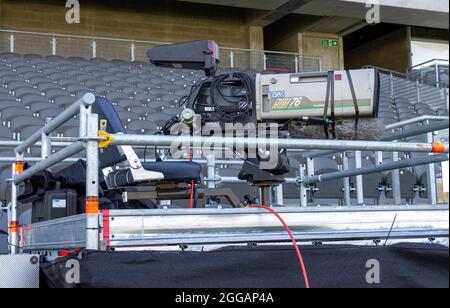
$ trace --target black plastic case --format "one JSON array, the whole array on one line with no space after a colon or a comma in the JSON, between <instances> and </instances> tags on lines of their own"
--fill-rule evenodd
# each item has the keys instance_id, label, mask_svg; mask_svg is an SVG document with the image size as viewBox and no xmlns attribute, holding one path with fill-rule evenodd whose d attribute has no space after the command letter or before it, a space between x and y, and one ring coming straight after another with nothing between
<instances>
[{"instance_id":1,"label":"black plastic case","mask_svg":"<svg viewBox=\"0 0 450 308\"><path fill-rule=\"evenodd\" d=\"M46 192L42 199L34 202L32 206L32 223L40 222L70 216L77 215L77 194L75 190L67 189L60 189L62 190L50 191Z\"/></svg>"}]
</instances>

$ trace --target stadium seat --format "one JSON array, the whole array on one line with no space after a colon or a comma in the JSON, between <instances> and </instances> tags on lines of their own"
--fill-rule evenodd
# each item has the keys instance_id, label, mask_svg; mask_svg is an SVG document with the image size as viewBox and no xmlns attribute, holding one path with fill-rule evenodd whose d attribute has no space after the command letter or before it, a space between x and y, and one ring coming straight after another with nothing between
<instances>
[{"instance_id":1,"label":"stadium seat","mask_svg":"<svg viewBox=\"0 0 450 308\"><path fill-rule=\"evenodd\" d=\"M416 196L416 191L417 180L415 175L410 171L406 169L400 169L400 192L401 198L408 202L412 203ZM385 172L383 178L383 183L387 189L385 194L387 198L391 199L393 198L392 185L392 172ZM392 160L386 159L385 162L388 162Z\"/></svg>"},{"instance_id":2,"label":"stadium seat","mask_svg":"<svg viewBox=\"0 0 450 308\"><path fill-rule=\"evenodd\" d=\"M314 198L323 199L343 199L343 181L339 179L325 182L320 182L316 184L317 191L313 193ZM339 171L339 168L337 164L334 160L327 158L319 158L314 160L314 175L320 175Z\"/></svg>"},{"instance_id":3,"label":"stadium seat","mask_svg":"<svg viewBox=\"0 0 450 308\"><path fill-rule=\"evenodd\" d=\"M127 125L127 131L131 133L140 134L145 134L147 135L155 133L159 130L156 124L151 122L142 120L137 120L139 121L133 121L128 124Z\"/></svg>"}]
</instances>

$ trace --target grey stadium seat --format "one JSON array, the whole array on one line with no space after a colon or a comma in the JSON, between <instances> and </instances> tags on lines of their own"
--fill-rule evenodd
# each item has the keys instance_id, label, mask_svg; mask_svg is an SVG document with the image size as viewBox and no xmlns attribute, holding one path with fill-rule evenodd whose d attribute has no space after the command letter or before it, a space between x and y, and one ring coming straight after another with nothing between
<instances>
[{"instance_id":1,"label":"grey stadium seat","mask_svg":"<svg viewBox=\"0 0 450 308\"><path fill-rule=\"evenodd\" d=\"M11 140L13 137L13 133L9 128L0 125L0 140Z\"/></svg>"},{"instance_id":2,"label":"grey stadium seat","mask_svg":"<svg viewBox=\"0 0 450 308\"><path fill-rule=\"evenodd\" d=\"M1 112L1 111L7 108L14 107L22 106L21 105L21 103L14 100L0 100L0 114Z\"/></svg>"},{"instance_id":3,"label":"grey stadium seat","mask_svg":"<svg viewBox=\"0 0 450 308\"><path fill-rule=\"evenodd\" d=\"M57 108L57 106L53 107L55 108L50 108L42 110L39 111L39 117L44 120L48 118L54 118L59 115L62 111L62 109L61 108Z\"/></svg>"},{"instance_id":4,"label":"grey stadium seat","mask_svg":"<svg viewBox=\"0 0 450 308\"><path fill-rule=\"evenodd\" d=\"M16 117L10 121L10 126L12 131L16 133L21 133L22 130L28 127L35 126L40 126L40 127L44 126L45 122L41 119L35 117L25 116L18 116ZM22 137L21 140L23 140Z\"/></svg>"},{"instance_id":5,"label":"grey stadium seat","mask_svg":"<svg viewBox=\"0 0 450 308\"><path fill-rule=\"evenodd\" d=\"M33 115L34 115L32 111L22 106L18 106L16 107L10 107L6 108L1 111L1 119L5 121L9 121L13 119L18 116L28 116L33 117Z\"/></svg>"},{"instance_id":6,"label":"grey stadium seat","mask_svg":"<svg viewBox=\"0 0 450 308\"><path fill-rule=\"evenodd\" d=\"M58 106L49 102L38 102L30 105L30 110L32 110L34 112L38 112L42 110L53 108L59 107Z\"/></svg>"},{"instance_id":7,"label":"grey stadium seat","mask_svg":"<svg viewBox=\"0 0 450 308\"><path fill-rule=\"evenodd\" d=\"M410 171L406 169L402 169L400 172L400 190L401 198L406 200L411 201L415 198L416 194L415 189L417 183L416 176ZM385 172L383 176L385 177L383 181L385 186L392 189L392 172ZM393 198L393 194L391 190L386 192L386 198ZM391 161L388 158L386 161L387 162Z\"/></svg>"},{"instance_id":8,"label":"grey stadium seat","mask_svg":"<svg viewBox=\"0 0 450 308\"><path fill-rule=\"evenodd\" d=\"M140 120L140 116L132 112L126 111L120 111L116 113L118 114L118 115L122 121L122 122L126 124L136 120Z\"/></svg>"},{"instance_id":9,"label":"grey stadium seat","mask_svg":"<svg viewBox=\"0 0 450 308\"><path fill-rule=\"evenodd\" d=\"M76 98L71 96L57 96L59 97L55 97L53 100L56 105L63 107L69 106L76 102Z\"/></svg>"},{"instance_id":10,"label":"grey stadium seat","mask_svg":"<svg viewBox=\"0 0 450 308\"><path fill-rule=\"evenodd\" d=\"M97 95L106 97L107 94L113 91L111 87L106 85L101 85L103 86L95 87L97 88L93 89L93 92Z\"/></svg>"},{"instance_id":11,"label":"grey stadium seat","mask_svg":"<svg viewBox=\"0 0 450 308\"><path fill-rule=\"evenodd\" d=\"M16 88L13 93L16 98L21 98L27 95L41 95L41 92L37 89L30 87L19 87L21 88Z\"/></svg>"},{"instance_id":12,"label":"grey stadium seat","mask_svg":"<svg viewBox=\"0 0 450 308\"><path fill-rule=\"evenodd\" d=\"M445 109L438 109L437 111L437 115L440 116L449 116L449 110Z\"/></svg>"},{"instance_id":13,"label":"grey stadium seat","mask_svg":"<svg viewBox=\"0 0 450 308\"><path fill-rule=\"evenodd\" d=\"M156 110L149 107L144 107L140 106L142 107L134 107L132 108L132 112L138 114L140 117L145 118L151 113L156 112Z\"/></svg>"},{"instance_id":14,"label":"grey stadium seat","mask_svg":"<svg viewBox=\"0 0 450 308\"><path fill-rule=\"evenodd\" d=\"M379 189L383 183L383 174L379 173L371 174L363 175L363 185L364 197L379 200L381 193ZM362 163L362 167L366 168L375 167L372 161L363 158ZM349 160L350 169L356 168L354 158ZM352 176L351 180L352 186L356 188L356 178ZM356 197L356 192L354 191L351 193L352 197Z\"/></svg>"},{"instance_id":15,"label":"grey stadium seat","mask_svg":"<svg viewBox=\"0 0 450 308\"><path fill-rule=\"evenodd\" d=\"M48 82L40 83L36 84L38 90L44 93L45 93L50 90L55 89L60 89L60 88L56 83L52 82L49 80Z\"/></svg>"},{"instance_id":16,"label":"grey stadium seat","mask_svg":"<svg viewBox=\"0 0 450 308\"><path fill-rule=\"evenodd\" d=\"M56 89L52 89L46 92L46 97L51 100L55 99L56 97L65 96L70 96L71 94L70 92L60 89L62 88L58 88Z\"/></svg>"},{"instance_id":17,"label":"grey stadium seat","mask_svg":"<svg viewBox=\"0 0 450 308\"><path fill-rule=\"evenodd\" d=\"M117 106L127 111L133 111L133 108L136 107L141 107L143 106L141 102L135 100L129 99L121 99L117 101ZM108 98L108 95L107 96Z\"/></svg>"},{"instance_id":18,"label":"grey stadium seat","mask_svg":"<svg viewBox=\"0 0 450 308\"><path fill-rule=\"evenodd\" d=\"M130 133L143 134L152 134L158 131L158 128L156 124L152 122L141 120L137 121L133 121L128 124L127 125L127 129Z\"/></svg>"},{"instance_id":19,"label":"grey stadium seat","mask_svg":"<svg viewBox=\"0 0 450 308\"><path fill-rule=\"evenodd\" d=\"M118 101L129 99L129 96L123 93L119 92L111 92L106 95L106 99L107 98L114 104L112 105L116 105L120 102Z\"/></svg>"},{"instance_id":20,"label":"grey stadium seat","mask_svg":"<svg viewBox=\"0 0 450 308\"><path fill-rule=\"evenodd\" d=\"M343 181L339 179L340 180L336 180L330 181L317 183L316 187L319 191L314 192L314 198L325 199L343 199ZM325 174L335 172L339 170L337 163L333 160L326 158L319 158L314 160L315 173L313 174L318 175Z\"/></svg>"},{"instance_id":21,"label":"grey stadium seat","mask_svg":"<svg viewBox=\"0 0 450 308\"><path fill-rule=\"evenodd\" d=\"M32 94L31 95L27 95L23 96L20 100L22 104L26 106L30 106L35 103L48 103L49 101L45 96Z\"/></svg>"}]
</instances>

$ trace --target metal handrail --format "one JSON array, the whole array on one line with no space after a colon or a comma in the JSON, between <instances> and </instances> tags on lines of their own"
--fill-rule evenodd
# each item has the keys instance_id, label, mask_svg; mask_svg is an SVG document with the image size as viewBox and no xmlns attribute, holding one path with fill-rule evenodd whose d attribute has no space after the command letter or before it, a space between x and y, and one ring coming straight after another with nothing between
<instances>
[{"instance_id":1,"label":"metal handrail","mask_svg":"<svg viewBox=\"0 0 450 308\"><path fill-rule=\"evenodd\" d=\"M36 132L31 136L20 144L16 149L16 153L20 155L22 154L30 147L39 140L40 140L43 134L49 135L54 131L60 126L72 118L79 113L80 106L88 106L92 105L95 101L95 96L92 94L86 94L74 104L69 107L60 114L54 119L49 122L46 126Z\"/></svg>"},{"instance_id":2,"label":"metal handrail","mask_svg":"<svg viewBox=\"0 0 450 308\"><path fill-rule=\"evenodd\" d=\"M362 66L362 69L376 69L381 72L383 72L389 74L396 75L407 78L407 75L408 74L393 70L392 70L385 68L377 66L371 65L366 65Z\"/></svg>"},{"instance_id":3,"label":"metal handrail","mask_svg":"<svg viewBox=\"0 0 450 308\"><path fill-rule=\"evenodd\" d=\"M109 136L112 145L124 145L133 146L137 145L152 146L170 146L174 144L210 144L220 145L228 147L237 146L244 146L266 148L314 150L355 151L377 151L400 152L418 152L433 153L433 144L429 143L403 143L384 141L359 141L294 139L274 139L233 137L212 137L190 136L151 136L127 134L113 134ZM449 143L443 145L443 153L449 153Z\"/></svg>"},{"instance_id":4,"label":"metal handrail","mask_svg":"<svg viewBox=\"0 0 450 308\"><path fill-rule=\"evenodd\" d=\"M386 126L386 130L393 129L420 122L429 121L448 121L450 117L446 116L433 116L426 115L403 121L389 125Z\"/></svg>"},{"instance_id":5,"label":"metal handrail","mask_svg":"<svg viewBox=\"0 0 450 308\"><path fill-rule=\"evenodd\" d=\"M414 131L403 131L399 132L389 133L382 138L381 141L389 142L397 140L400 140L405 138L418 136L432 132L448 129L449 127L448 117L447 120L440 120L435 123L420 127ZM336 150L326 150L324 151L315 151L304 154L304 157L313 159L341 152ZM404 123L401 125L407 125L412 123Z\"/></svg>"},{"instance_id":6,"label":"metal handrail","mask_svg":"<svg viewBox=\"0 0 450 308\"><path fill-rule=\"evenodd\" d=\"M365 65L361 67L364 69L369 69L371 68L376 69L381 72L386 74L391 75L397 76L403 78L407 80L411 80L409 75L408 74L380 67L371 65ZM447 88L449 87L448 84L440 82L436 82L435 84L442 88ZM425 79L421 77L415 77L414 80L424 83Z\"/></svg>"},{"instance_id":7,"label":"metal handrail","mask_svg":"<svg viewBox=\"0 0 450 308\"><path fill-rule=\"evenodd\" d=\"M427 64L437 62L445 62L449 63L449 60L445 59L441 59L435 58L436 59L429 60L422 63L420 63L416 65L412 66L409 68L408 69L409 72L415 68L417 67L421 67Z\"/></svg>"},{"instance_id":8,"label":"metal handrail","mask_svg":"<svg viewBox=\"0 0 450 308\"><path fill-rule=\"evenodd\" d=\"M91 36L78 35L53 33L36 32L4 29L0 29L0 33L10 33L17 34L34 35L52 37L66 38L77 39L81 39L102 41L111 41L127 43L137 43L148 44L163 45L172 44L169 42L165 42L144 40L128 39L107 37ZM300 56L306 58L313 58L318 59L321 57L309 55L299 55L299 53L281 52L277 51L261 50L238 48L226 47L221 47L222 50L253 52L285 55Z\"/></svg>"}]
</instances>

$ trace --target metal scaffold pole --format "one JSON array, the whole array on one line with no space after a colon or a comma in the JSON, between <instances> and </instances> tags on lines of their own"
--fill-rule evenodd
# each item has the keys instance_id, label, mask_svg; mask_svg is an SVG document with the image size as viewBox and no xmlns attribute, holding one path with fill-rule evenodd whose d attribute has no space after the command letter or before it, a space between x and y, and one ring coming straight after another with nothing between
<instances>
[{"instance_id":1,"label":"metal scaffold pole","mask_svg":"<svg viewBox=\"0 0 450 308\"><path fill-rule=\"evenodd\" d=\"M377 151L400 152L414 152L433 153L437 149L436 144L430 143L396 143L383 141L381 142L336 140L318 140L296 139L279 139L219 137L185 136L162 136L158 135L152 136L125 134L114 134L109 136L112 145L149 146L164 146L185 145L185 148L195 144L211 144L220 145L224 147L241 146L247 146L251 148L271 148L299 150L321 150L348 151ZM449 143L439 144L439 151L445 153L449 153Z\"/></svg>"},{"instance_id":2,"label":"metal scaffold pole","mask_svg":"<svg viewBox=\"0 0 450 308\"><path fill-rule=\"evenodd\" d=\"M87 131L86 154L87 165L86 176L86 240L87 238L86 249L91 250L99 250L99 171L99 158L98 135L99 128L98 115L96 114L87 114Z\"/></svg>"},{"instance_id":3,"label":"metal scaffold pole","mask_svg":"<svg viewBox=\"0 0 450 308\"><path fill-rule=\"evenodd\" d=\"M388 163L368 168L353 169L353 170L335 172L311 177L306 178L303 182L306 184L311 184L339 179L361 175L377 173L399 169L407 168L417 166L432 164L450 160L448 154L442 154L440 155L434 155L427 157L414 159L404 160Z\"/></svg>"},{"instance_id":4,"label":"metal scaffold pole","mask_svg":"<svg viewBox=\"0 0 450 308\"><path fill-rule=\"evenodd\" d=\"M349 177L345 177L343 181L344 181L344 205L347 206L351 206L351 196L350 183L350 179ZM344 152L342 156L343 166L343 170L344 172L349 170L349 160L347 155L348 154Z\"/></svg>"},{"instance_id":5,"label":"metal scaffold pole","mask_svg":"<svg viewBox=\"0 0 450 308\"><path fill-rule=\"evenodd\" d=\"M448 129L449 125L448 117L446 121L439 117L437 122L428 125L418 126L418 128L413 130L405 130L398 132L386 132L385 136L382 138L381 142L391 143L389 141L401 140L405 138L411 137L418 136L432 132ZM332 149L328 149L315 152L307 153L303 156L311 158L316 158L334 154L340 152ZM402 122L402 125L406 125L420 122L421 121L425 121L427 117L421 117ZM395 124L387 127L388 130L400 127L399 122ZM393 150L393 151L382 149L378 151L401 152L409 152L407 151L397 151Z\"/></svg>"},{"instance_id":6,"label":"metal scaffold pole","mask_svg":"<svg viewBox=\"0 0 450 308\"><path fill-rule=\"evenodd\" d=\"M364 203L364 193L363 180L363 176L361 175L356 175L356 186L357 200L357 204L359 205L363 205ZM361 170L362 168L362 152L360 151L355 151L355 164L357 169Z\"/></svg>"}]
</instances>

